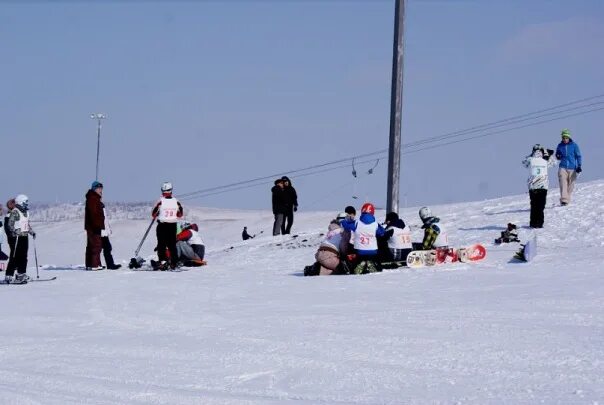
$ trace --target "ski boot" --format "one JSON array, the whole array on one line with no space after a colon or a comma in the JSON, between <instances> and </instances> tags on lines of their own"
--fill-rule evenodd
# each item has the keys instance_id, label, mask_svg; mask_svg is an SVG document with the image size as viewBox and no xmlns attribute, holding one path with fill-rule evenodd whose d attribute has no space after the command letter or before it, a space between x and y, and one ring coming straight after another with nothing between
<instances>
[{"instance_id":1,"label":"ski boot","mask_svg":"<svg viewBox=\"0 0 604 405\"><path fill-rule=\"evenodd\" d=\"M4 279L4 283L6 284L10 284L13 283L13 276L6 275Z\"/></svg>"},{"instance_id":2,"label":"ski boot","mask_svg":"<svg viewBox=\"0 0 604 405\"><path fill-rule=\"evenodd\" d=\"M26 284L30 279L30 277L25 273L18 273L15 278L13 282L15 284Z\"/></svg>"}]
</instances>

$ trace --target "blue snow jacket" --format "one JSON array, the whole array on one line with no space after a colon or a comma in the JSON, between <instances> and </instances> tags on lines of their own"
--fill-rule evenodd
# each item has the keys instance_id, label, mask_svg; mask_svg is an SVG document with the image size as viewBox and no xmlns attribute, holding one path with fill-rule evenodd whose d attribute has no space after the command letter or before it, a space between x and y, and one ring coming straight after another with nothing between
<instances>
[{"instance_id":1,"label":"blue snow jacket","mask_svg":"<svg viewBox=\"0 0 604 405\"><path fill-rule=\"evenodd\" d=\"M556 158L560 160L560 164L559 167L564 169L575 170L582 164L582 158L580 150L578 145L571 140L567 144L560 142L556 150Z\"/></svg>"},{"instance_id":2,"label":"blue snow jacket","mask_svg":"<svg viewBox=\"0 0 604 405\"><path fill-rule=\"evenodd\" d=\"M357 228L357 221L348 219L344 219L340 223L343 229L353 232L355 232ZM376 222L375 217L368 213L362 213L358 220L366 224L370 224ZM378 253L378 249L374 250L358 251L357 253L361 255L375 255ZM376 236L380 237L384 235L385 231L383 227L378 224L376 231Z\"/></svg>"}]
</instances>

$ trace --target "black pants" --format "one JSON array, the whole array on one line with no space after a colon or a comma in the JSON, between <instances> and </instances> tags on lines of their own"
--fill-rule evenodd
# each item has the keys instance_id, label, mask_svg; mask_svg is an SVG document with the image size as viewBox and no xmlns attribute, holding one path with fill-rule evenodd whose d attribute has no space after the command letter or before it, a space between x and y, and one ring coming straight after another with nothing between
<instances>
[{"instance_id":1,"label":"black pants","mask_svg":"<svg viewBox=\"0 0 604 405\"><path fill-rule=\"evenodd\" d=\"M178 259L178 254L176 246L176 239L177 223L171 223L159 222L156 229L157 241L157 253L160 261L167 261L168 259L166 255L166 249L168 249L170 253L170 261L171 267L176 267Z\"/></svg>"},{"instance_id":2,"label":"black pants","mask_svg":"<svg viewBox=\"0 0 604 405\"><path fill-rule=\"evenodd\" d=\"M281 226L281 233L284 234L290 234L293 223L294 214L293 209L293 207L289 209L288 210L285 214L284 220Z\"/></svg>"},{"instance_id":3,"label":"black pants","mask_svg":"<svg viewBox=\"0 0 604 405\"><path fill-rule=\"evenodd\" d=\"M10 256L8 264L6 270L6 276L13 276L16 270L18 274L22 274L26 273L27 266L28 260L28 236L20 236L16 238L9 238L8 240L10 248Z\"/></svg>"},{"instance_id":4,"label":"black pants","mask_svg":"<svg viewBox=\"0 0 604 405\"><path fill-rule=\"evenodd\" d=\"M538 189L534 190L529 190L530 202L531 206L530 217L530 227L535 228L542 228L544 223L544 210L546 203L547 194L547 190L543 189Z\"/></svg>"},{"instance_id":5,"label":"black pants","mask_svg":"<svg viewBox=\"0 0 604 405\"><path fill-rule=\"evenodd\" d=\"M112 253L112 246L110 242L109 237L102 237L102 247L106 265L107 268L111 268L115 266L115 263L111 251Z\"/></svg>"}]
</instances>

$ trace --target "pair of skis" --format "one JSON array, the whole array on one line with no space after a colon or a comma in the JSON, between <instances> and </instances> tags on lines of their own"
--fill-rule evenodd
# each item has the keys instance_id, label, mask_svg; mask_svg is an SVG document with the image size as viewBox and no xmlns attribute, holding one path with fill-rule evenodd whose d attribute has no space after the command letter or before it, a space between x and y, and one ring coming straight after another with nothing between
<instances>
[{"instance_id":1,"label":"pair of skis","mask_svg":"<svg viewBox=\"0 0 604 405\"><path fill-rule=\"evenodd\" d=\"M22 281L18 281L14 280L10 282L8 282L5 280L0 280L0 284L9 285L22 285L34 282L41 282L52 281L57 279L57 275L53 277L47 278L32 278L28 280Z\"/></svg>"}]
</instances>

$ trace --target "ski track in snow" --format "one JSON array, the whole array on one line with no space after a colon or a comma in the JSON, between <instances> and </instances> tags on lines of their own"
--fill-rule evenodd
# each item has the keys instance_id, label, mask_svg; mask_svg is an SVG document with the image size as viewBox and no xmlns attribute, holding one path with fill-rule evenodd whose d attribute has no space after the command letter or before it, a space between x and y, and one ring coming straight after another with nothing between
<instances>
[{"instance_id":1,"label":"ski track in snow","mask_svg":"<svg viewBox=\"0 0 604 405\"><path fill-rule=\"evenodd\" d=\"M198 222L206 244L208 265L185 272L81 271L85 240L82 221L35 223L41 277L59 276L55 281L17 286L0 286L0 303L5 309L0 330L0 404L280 404L294 401L299 404L480 404L491 403L604 404L604 265L604 181L579 183L571 206L559 207L557 190L549 190L544 229L537 231L538 254L532 263L514 263L510 260L518 244L494 246L492 242L510 221L521 226L521 239L530 236L528 195L506 197L494 200L430 207L446 226L456 246L480 242L488 247L484 262L415 269L402 268L364 276L302 277L303 268L314 261L314 252L334 212L298 212L293 226L299 237L269 236L273 218L270 212L208 209L207 221L202 207L186 212ZM149 222L125 219L112 222L115 259L126 266ZM413 227L415 240L420 239L417 208L401 210L401 217ZM140 254L151 258L155 237L152 231ZM254 239L240 241L243 225L253 232L265 231ZM32 244L29 265L34 266ZM35 266L28 273L35 278Z\"/></svg>"}]
</instances>

